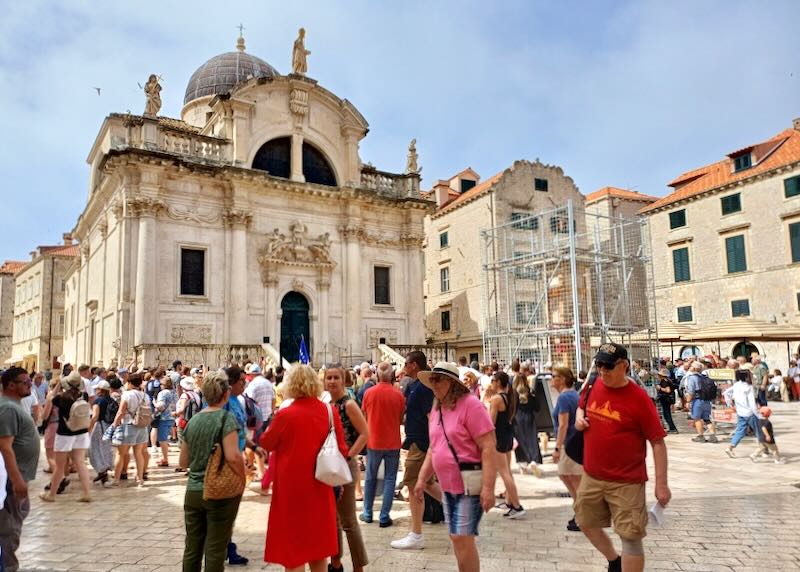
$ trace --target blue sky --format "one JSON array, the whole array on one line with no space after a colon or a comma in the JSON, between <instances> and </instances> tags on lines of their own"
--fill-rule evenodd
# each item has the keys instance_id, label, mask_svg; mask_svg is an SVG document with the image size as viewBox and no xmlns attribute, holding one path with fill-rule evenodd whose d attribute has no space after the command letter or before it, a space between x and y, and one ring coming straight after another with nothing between
<instances>
[{"instance_id":1,"label":"blue sky","mask_svg":"<svg viewBox=\"0 0 800 572\"><path fill-rule=\"evenodd\" d=\"M561 165L585 194L609 184L656 195L667 193L666 183L683 171L721 159L726 153L789 128L793 117L800 117L800 37L796 32L800 3L794 0L759 2L731 0L678 1L426 1L209 2L0 1L0 106L5 134L0 145L0 180L6 232L0 244L0 259L24 259L36 245L57 243L74 225L86 202L88 170L85 160L103 118L111 112L142 112L145 101L137 86L152 72L164 76L162 114L178 118L186 83L192 72L211 56L234 49L238 23L244 23L248 51L266 60L283 73L289 72L291 48L298 27L306 26L310 76L338 95L353 102L369 121L371 130L361 147L361 159L389 171L403 170L408 140L417 137L425 187L470 165L485 178L523 158Z\"/></svg>"}]
</instances>

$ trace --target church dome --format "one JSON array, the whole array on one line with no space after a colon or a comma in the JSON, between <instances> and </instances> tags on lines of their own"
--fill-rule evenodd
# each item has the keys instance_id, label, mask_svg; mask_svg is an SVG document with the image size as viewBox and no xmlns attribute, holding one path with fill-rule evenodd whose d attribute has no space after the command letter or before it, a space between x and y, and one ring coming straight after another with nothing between
<instances>
[{"instance_id":1,"label":"church dome","mask_svg":"<svg viewBox=\"0 0 800 572\"><path fill-rule=\"evenodd\" d=\"M197 69L191 76L185 92L184 104L204 96L227 93L237 85L255 77L274 77L279 75L276 69L261 59L245 52L244 40L240 37L237 43L237 51L224 53L211 58Z\"/></svg>"}]
</instances>

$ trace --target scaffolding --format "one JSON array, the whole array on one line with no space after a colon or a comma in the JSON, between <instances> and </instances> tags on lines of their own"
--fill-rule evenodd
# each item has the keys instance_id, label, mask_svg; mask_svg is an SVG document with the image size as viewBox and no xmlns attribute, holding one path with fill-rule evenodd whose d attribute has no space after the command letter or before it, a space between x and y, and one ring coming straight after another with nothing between
<instances>
[{"instance_id":1,"label":"scaffolding","mask_svg":"<svg viewBox=\"0 0 800 572\"><path fill-rule=\"evenodd\" d=\"M601 344L609 341L624 344L628 349L632 358L648 365L657 355L656 314L648 228L645 219L612 217L576 208L571 201L565 205L525 215L513 213L510 222L482 231L483 342L485 360L508 364L515 358L532 361L538 370L546 362L571 366L576 372L589 367L593 355Z\"/></svg>"}]
</instances>

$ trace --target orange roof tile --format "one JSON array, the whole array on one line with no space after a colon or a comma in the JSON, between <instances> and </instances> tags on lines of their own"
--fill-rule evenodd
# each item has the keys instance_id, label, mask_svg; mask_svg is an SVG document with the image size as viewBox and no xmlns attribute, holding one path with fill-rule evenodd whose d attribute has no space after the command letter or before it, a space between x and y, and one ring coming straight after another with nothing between
<instances>
[{"instance_id":1,"label":"orange roof tile","mask_svg":"<svg viewBox=\"0 0 800 572\"><path fill-rule=\"evenodd\" d=\"M0 274L13 274L25 266L27 263L23 261L5 261L0 267Z\"/></svg>"},{"instance_id":2,"label":"orange roof tile","mask_svg":"<svg viewBox=\"0 0 800 572\"><path fill-rule=\"evenodd\" d=\"M74 257L79 255L79 245L64 245L49 247L42 247L42 252L50 255L65 256L70 256Z\"/></svg>"},{"instance_id":3,"label":"orange roof tile","mask_svg":"<svg viewBox=\"0 0 800 572\"><path fill-rule=\"evenodd\" d=\"M494 175L488 179L479 183L474 187L463 193L453 200L447 203L436 211L432 216L436 217L455 208L460 205L479 197L487 191L497 182L498 182L505 172L505 170Z\"/></svg>"},{"instance_id":4,"label":"orange roof tile","mask_svg":"<svg viewBox=\"0 0 800 572\"><path fill-rule=\"evenodd\" d=\"M607 196L635 201L652 202L659 200L659 198L634 191L608 186L593 192L586 196L586 202L589 203L596 201Z\"/></svg>"},{"instance_id":5,"label":"orange roof tile","mask_svg":"<svg viewBox=\"0 0 800 572\"><path fill-rule=\"evenodd\" d=\"M750 146L764 153L763 157L755 157L758 161L751 167L737 172L733 172L731 159L727 159L684 173L668 184L675 189L672 193L641 209L641 213L650 212L719 188L734 182L744 180L752 177L789 164L800 162L800 131L793 129L787 129L766 141Z\"/></svg>"}]
</instances>

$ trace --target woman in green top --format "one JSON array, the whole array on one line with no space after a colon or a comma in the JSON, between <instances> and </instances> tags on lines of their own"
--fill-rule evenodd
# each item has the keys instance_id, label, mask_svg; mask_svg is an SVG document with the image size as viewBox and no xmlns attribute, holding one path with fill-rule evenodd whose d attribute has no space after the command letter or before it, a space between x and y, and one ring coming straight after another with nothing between
<instances>
[{"instance_id":1,"label":"woman in green top","mask_svg":"<svg viewBox=\"0 0 800 572\"><path fill-rule=\"evenodd\" d=\"M184 505L186 535L183 562L183 572L198 572L205 557L205 572L223 572L228 541L231 536L241 497L219 500L203 500L204 475L209 457L222 427L222 439L223 455L232 468L243 477L245 469L243 458L238 446L238 429L235 417L223 409L231 393L226 373L214 371L207 374L201 383L201 391L209 406L193 415L183 432L184 439L180 454L180 467L190 467Z\"/></svg>"}]
</instances>

